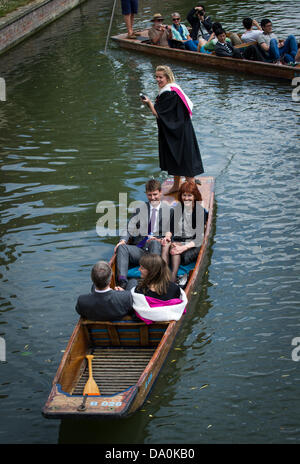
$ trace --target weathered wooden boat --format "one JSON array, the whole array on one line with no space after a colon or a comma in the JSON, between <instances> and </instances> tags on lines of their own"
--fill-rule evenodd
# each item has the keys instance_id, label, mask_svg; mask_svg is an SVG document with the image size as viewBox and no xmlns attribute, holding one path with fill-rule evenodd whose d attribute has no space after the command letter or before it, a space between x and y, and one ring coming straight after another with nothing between
<instances>
[{"instance_id":1,"label":"weathered wooden boat","mask_svg":"<svg viewBox=\"0 0 300 464\"><path fill-rule=\"evenodd\" d=\"M98 418L118 418L130 415L141 407L149 393L172 346L175 337L188 312L188 305L187 312L177 321L160 322L148 325L143 322L135 322L131 319L118 322L98 322L86 320L80 318L72 334L54 379L50 394L42 412L46 418L62 419L67 417ZM209 212L202 245L193 269L189 270L188 281L185 291L189 302L196 279L204 270L206 262L205 258L211 233L214 209L214 179L210 177L200 177L201 183L199 187L204 201L204 206ZM93 354L93 376L100 390L100 396L83 395L84 388L89 376L88 364L86 358L88 354ZM173 180L166 180L163 185L163 193L169 188ZM163 199L171 203L175 201L173 196L164 195ZM114 267L114 258L110 262Z\"/></svg>"},{"instance_id":2,"label":"weathered wooden boat","mask_svg":"<svg viewBox=\"0 0 300 464\"><path fill-rule=\"evenodd\" d=\"M127 49L176 60L187 62L198 65L202 68L209 67L213 67L221 69L225 69L236 72L241 72L252 75L254 74L273 78L277 78L290 80L300 75L300 65L294 66L281 65L279 66L275 64L255 61L251 61L226 57L220 57L215 55L178 49L162 47L151 44L148 37L148 29L140 32L141 35L134 39L128 39L126 34L122 34L112 37L120 46Z\"/></svg>"}]
</instances>

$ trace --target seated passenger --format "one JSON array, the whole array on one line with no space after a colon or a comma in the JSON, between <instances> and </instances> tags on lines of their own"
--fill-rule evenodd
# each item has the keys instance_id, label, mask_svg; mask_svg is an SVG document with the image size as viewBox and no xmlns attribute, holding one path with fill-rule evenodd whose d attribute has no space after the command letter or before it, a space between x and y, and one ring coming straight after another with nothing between
<instances>
[{"instance_id":1,"label":"seated passenger","mask_svg":"<svg viewBox=\"0 0 300 464\"><path fill-rule=\"evenodd\" d=\"M262 62L266 61L266 60L260 49L257 45L250 45L246 47L242 48L238 48L234 47L230 44L225 42L226 32L222 29L217 31L216 36L217 34L218 41L215 47L215 51L217 56L228 57L242 59L257 61L262 61Z\"/></svg>"},{"instance_id":2,"label":"seated passenger","mask_svg":"<svg viewBox=\"0 0 300 464\"><path fill-rule=\"evenodd\" d=\"M171 29L168 25L163 25L163 22L164 18L158 13L156 13L151 20L153 23L152 27L148 30L148 35L150 40L153 45L156 45L164 47L169 47L169 43L168 42L172 37Z\"/></svg>"},{"instance_id":3,"label":"seated passenger","mask_svg":"<svg viewBox=\"0 0 300 464\"><path fill-rule=\"evenodd\" d=\"M199 40L198 49L199 52L204 53L211 53L215 50L215 46L218 40L216 37L215 33L218 29L222 29L222 24L218 22L214 22L212 26L212 33L208 41L202 40L204 39ZM226 37L226 42L232 43L229 37Z\"/></svg>"},{"instance_id":4,"label":"seated passenger","mask_svg":"<svg viewBox=\"0 0 300 464\"><path fill-rule=\"evenodd\" d=\"M178 48L183 48L190 51L197 51L198 40L192 40L188 30L184 24L181 24L181 19L179 13L176 12L172 14L172 19L173 23L171 27L172 36L171 43L171 47ZM174 43L175 40L175 45Z\"/></svg>"},{"instance_id":5,"label":"seated passenger","mask_svg":"<svg viewBox=\"0 0 300 464\"><path fill-rule=\"evenodd\" d=\"M191 9L187 16L187 20L188 20L192 27L191 36L193 40L198 40L202 38L208 41L212 32L212 22L209 16L205 15L205 6L199 3L198 5Z\"/></svg>"},{"instance_id":6,"label":"seated passenger","mask_svg":"<svg viewBox=\"0 0 300 464\"><path fill-rule=\"evenodd\" d=\"M236 48L230 43L226 42L226 31L223 29L218 29L215 33L218 41L217 42L215 46L215 52L217 56L225 57L238 58L242 59L244 57L243 56L240 50Z\"/></svg>"},{"instance_id":7,"label":"seated passenger","mask_svg":"<svg viewBox=\"0 0 300 464\"><path fill-rule=\"evenodd\" d=\"M171 257L171 281L174 282L177 280L177 275L180 264L187 265L191 263L197 259L203 239L204 233L204 226L207 219L207 212L202 205L202 197L200 192L194 182L186 182L181 185L178 194L179 203L174 207L174 235L171 242L162 241L162 257L168 264Z\"/></svg>"},{"instance_id":8,"label":"seated passenger","mask_svg":"<svg viewBox=\"0 0 300 464\"><path fill-rule=\"evenodd\" d=\"M257 21L251 18L248 17L243 19L243 25L246 30L241 36L242 42L247 43L255 41L257 41L259 36L262 34L262 30L260 26ZM257 28L257 30L253 30L253 26Z\"/></svg>"},{"instance_id":9,"label":"seated passenger","mask_svg":"<svg viewBox=\"0 0 300 464\"><path fill-rule=\"evenodd\" d=\"M184 291L176 284L170 280L170 271L165 261L159 255L153 254L145 254L140 261L140 268L141 278L136 287L131 290L133 301L133 306L136 316L145 322L150 323L154 321L161 321L178 320L184 312L187 301Z\"/></svg>"},{"instance_id":10,"label":"seated passenger","mask_svg":"<svg viewBox=\"0 0 300 464\"><path fill-rule=\"evenodd\" d=\"M125 316L133 313L132 304L132 296L130 291L136 281L132 280L128 284L125 291L120 291L111 289L110 286L112 275L111 267L104 261L98 261L93 267L91 273L91 277L93 284L91 291L89 294L79 296L76 306L76 311L85 319L101 321L112 321L119 320Z\"/></svg>"},{"instance_id":11,"label":"seated passenger","mask_svg":"<svg viewBox=\"0 0 300 464\"><path fill-rule=\"evenodd\" d=\"M137 208L135 213L128 222L126 234L121 239L115 248L116 256L116 264L117 282L120 287L125 288L127 283L127 277L129 265L133 267L139 264L140 258L147 252L161 255L161 239L166 236L172 235L172 225L173 211L167 203L161 201L162 192L160 182L154 179L150 179L146 184L146 194L148 202L141 202L140 208Z\"/></svg>"},{"instance_id":12,"label":"seated passenger","mask_svg":"<svg viewBox=\"0 0 300 464\"><path fill-rule=\"evenodd\" d=\"M258 43L265 55L267 60L270 62L273 62L277 64L281 64L281 61L285 63L292 64L295 62L295 58L298 50L298 47L296 39L293 35L289 35L286 40L278 40L276 35L272 31L272 22L268 19L264 19L261 21L261 25L263 32L258 38Z\"/></svg>"}]
</instances>

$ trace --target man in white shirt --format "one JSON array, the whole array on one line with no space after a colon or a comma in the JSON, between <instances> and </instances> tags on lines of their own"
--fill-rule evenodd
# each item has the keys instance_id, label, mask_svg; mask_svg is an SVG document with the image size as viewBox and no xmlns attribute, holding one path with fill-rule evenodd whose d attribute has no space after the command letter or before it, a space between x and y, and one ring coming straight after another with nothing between
<instances>
[{"instance_id":1,"label":"man in white shirt","mask_svg":"<svg viewBox=\"0 0 300 464\"><path fill-rule=\"evenodd\" d=\"M246 30L246 31L241 37L242 41L246 43L254 41L257 41L259 36L262 34L262 30L260 26L257 21L252 19L248 17L243 19L243 25ZM253 26L257 28L257 30L253 30Z\"/></svg>"},{"instance_id":2,"label":"man in white shirt","mask_svg":"<svg viewBox=\"0 0 300 464\"><path fill-rule=\"evenodd\" d=\"M276 35L272 32L272 22L268 19L264 19L261 21L261 25L263 32L258 38L258 43L261 48L270 62L274 62L281 65L281 61L288 63L294 63L298 48L296 39L293 35L289 35L286 40L278 40Z\"/></svg>"}]
</instances>

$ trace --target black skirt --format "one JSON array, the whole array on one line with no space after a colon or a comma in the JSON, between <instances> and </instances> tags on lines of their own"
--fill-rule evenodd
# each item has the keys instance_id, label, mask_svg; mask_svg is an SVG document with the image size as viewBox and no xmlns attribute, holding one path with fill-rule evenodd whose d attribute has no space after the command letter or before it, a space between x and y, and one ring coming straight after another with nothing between
<instances>
[{"instance_id":1,"label":"black skirt","mask_svg":"<svg viewBox=\"0 0 300 464\"><path fill-rule=\"evenodd\" d=\"M159 160L161 169L168 172L169 175L192 177L203 173L204 171L199 147L189 113L185 105L175 91L166 91L156 98L155 108L158 115L157 121L158 127L159 151Z\"/></svg>"}]
</instances>

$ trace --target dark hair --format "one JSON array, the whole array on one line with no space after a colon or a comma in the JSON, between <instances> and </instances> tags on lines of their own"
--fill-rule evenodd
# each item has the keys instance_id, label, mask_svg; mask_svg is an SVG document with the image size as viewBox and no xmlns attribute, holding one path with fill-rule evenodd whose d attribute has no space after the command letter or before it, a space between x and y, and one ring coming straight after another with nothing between
<instances>
[{"instance_id":1,"label":"dark hair","mask_svg":"<svg viewBox=\"0 0 300 464\"><path fill-rule=\"evenodd\" d=\"M155 292L161 295L167 292L168 286L170 282L171 277L171 273L169 268L167 264L160 255L151 253L147 253L142 256L140 260L140 265L144 267L148 271L147 276L139 281L137 288L141 290L144 294L151 285L155 288Z\"/></svg>"},{"instance_id":2,"label":"dark hair","mask_svg":"<svg viewBox=\"0 0 300 464\"><path fill-rule=\"evenodd\" d=\"M102 290L106 288L110 283L112 275L112 270L108 263L104 261L98 261L93 267L91 273L91 278L93 282L97 289Z\"/></svg>"},{"instance_id":3,"label":"dark hair","mask_svg":"<svg viewBox=\"0 0 300 464\"><path fill-rule=\"evenodd\" d=\"M220 28L215 31L215 35L218 36L224 33L226 34L226 31L222 28Z\"/></svg>"},{"instance_id":4,"label":"dark hair","mask_svg":"<svg viewBox=\"0 0 300 464\"><path fill-rule=\"evenodd\" d=\"M216 23L213 23L212 28L213 32L217 33L215 32L219 29L222 29L222 24L218 22L214 22Z\"/></svg>"},{"instance_id":5,"label":"dark hair","mask_svg":"<svg viewBox=\"0 0 300 464\"><path fill-rule=\"evenodd\" d=\"M202 196L195 182L191 181L186 181L188 182L184 182L180 187L178 193L178 200L183 206L182 195L184 193L189 193L193 194L195 202L196 201L202 201Z\"/></svg>"},{"instance_id":6,"label":"dark hair","mask_svg":"<svg viewBox=\"0 0 300 464\"><path fill-rule=\"evenodd\" d=\"M244 18L242 22L243 22L243 24L246 29L250 29L252 27L253 23L253 19L249 17L245 18Z\"/></svg>"},{"instance_id":7,"label":"dark hair","mask_svg":"<svg viewBox=\"0 0 300 464\"><path fill-rule=\"evenodd\" d=\"M261 27L263 28L268 24L272 22L268 19L263 19L261 22Z\"/></svg>"},{"instance_id":8,"label":"dark hair","mask_svg":"<svg viewBox=\"0 0 300 464\"><path fill-rule=\"evenodd\" d=\"M154 179L151 179L147 181L145 190L147 191L145 192L153 192L157 190L161 191L161 183L159 181Z\"/></svg>"}]
</instances>

